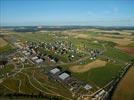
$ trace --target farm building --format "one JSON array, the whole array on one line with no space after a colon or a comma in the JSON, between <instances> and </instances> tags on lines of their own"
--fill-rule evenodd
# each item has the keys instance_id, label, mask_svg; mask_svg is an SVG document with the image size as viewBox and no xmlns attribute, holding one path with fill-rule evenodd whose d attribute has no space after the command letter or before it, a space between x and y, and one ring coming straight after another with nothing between
<instances>
[{"instance_id":1,"label":"farm building","mask_svg":"<svg viewBox=\"0 0 134 100\"><path fill-rule=\"evenodd\" d=\"M51 70L50 71L51 74L55 74L60 72L60 69L59 68L55 68Z\"/></svg>"},{"instance_id":2,"label":"farm building","mask_svg":"<svg viewBox=\"0 0 134 100\"><path fill-rule=\"evenodd\" d=\"M71 76L69 74L64 72L65 73L60 74L59 77L62 81L63 81L69 78Z\"/></svg>"}]
</instances>

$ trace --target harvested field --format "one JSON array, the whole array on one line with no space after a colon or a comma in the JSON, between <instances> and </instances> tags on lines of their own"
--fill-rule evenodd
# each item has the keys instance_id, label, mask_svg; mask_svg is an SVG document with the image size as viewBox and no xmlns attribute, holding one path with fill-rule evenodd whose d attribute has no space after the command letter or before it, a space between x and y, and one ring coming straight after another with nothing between
<instances>
[{"instance_id":1,"label":"harvested field","mask_svg":"<svg viewBox=\"0 0 134 100\"><path fill-rule=\"evenodd\" d=\"M133 42L132 39L131 37L130 39L130 35L128 39L128 35L126 39L126 36L118 35L119 36L115 35L113 35L109 34L111 35L106 34L99 36L93 36L89 34L77 33L68 33L68 35L73 36L76 38L90 39L94 39L101 40L110 41L116 43L121 46L125 46Z\"/></svg>"},{"instance_id":2,"label":"harvested field","mask_svg":"<svg viewBox=\"0 0 134 100\"><path fill-rule=\"evenodd\" d=\"M77 38L89 39L89 35L85 34L78 34L74 37Z\"/></svg>"},{"instance_id":3,"label":"harvested field","mask_svg":"<svg viewBox=\"0 0 134 100\"><path fill-rule=\"evenodd\" d=\"M134 48L124 47L116 47L119 49L124 52L128 53L129 54L134 54Z\"/></svg>"},{"instance_id":4,"label":"harvested field","mask_svg":"<svg viewBox=\"0 0 134 100\"><path fill-rule=\"evenodd\" d=\"M95 37L91 37L97 39L97 40L101 40L110 41L116 43L121 46L125 46L133 42L132 40L127 38L121 39L113 38L101 36L97 36Z\"/></svg>"},{"instance_id":5,"label":"harvested field","mask_svg":"<svg viewBox=\"0 0 134 100\"><path fill-rule=\"evenodd\" d=\"M92 62L85 65L78 65L70 67L70 70L75 73L82 73L87 71L91 69L92 68L102 67L106 65L108 63L105 61L100 60L96 60Z\"/></svg>"},{"instance_id":6,"label":"harvested field","mask_svg":"<svg viewBox=\"0 0 134 100\"><path fill-rule=\"evenodd\" d=\"M4 86L8 89L15 91L18 91L17 81L14 80L10 78L6 79L2 84Z\"/></svg>"},{"instance_id":7,"label":"harvested field","mask_svg":"<svg viewBox=\"0 0 134 100\"><path fill-rule=\"evenodd\" d=\"M121 81L117 87L117 88L114 93L113 98L112 100L134 100L134 82L133 78L134 74L134 67L132 67L127 73L123 79Z\"/></svg>"},{"instance_id":8,"label":"harvested field","mask_svg":"<svg viewBox=\"0 0 134 100\"><path fill-rule=\"evenodd\" d=\"M0 39L0 47L5 47L3 46L7 45L7 42L1 38Z\"/></svg>"}]
</instances>

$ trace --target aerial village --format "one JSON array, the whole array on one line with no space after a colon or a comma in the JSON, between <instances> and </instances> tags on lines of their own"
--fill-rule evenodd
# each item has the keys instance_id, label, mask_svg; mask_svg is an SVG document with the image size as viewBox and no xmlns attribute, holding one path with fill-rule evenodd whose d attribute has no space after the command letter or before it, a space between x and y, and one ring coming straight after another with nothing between
<instances>
[{"instance_id":1,"label":"aerial village","mask_svg":"<svg viewBox=\"0 0 134 100\"><path fill-rule=\"evenodd\" d=\"M43 43L45 42L40 43L28 42L26 41L25 45L23 47L19 45L21 48L22 53L24 54L26 58L30 60L32 63L37 65L37 67L45 67L45 68L46 73L48 74L50 78L54 79L55 81L60 83L61 84L65 86L71 91L75 94L75 93L79 93L79 90L84 89L89 92L92 88L93 87L89 84L86 84L86 83L79 80L72 76L71 74L72 73L67 70L62 70L62 67L61 69L60 64L69 63L75 60L75 56L77 55L77 51L72 45L74 44L70 43L68 44L61 41L56 41L56 42L52 44L53 43ZM62 56L64 54L69 54L68 57L68 61L66 62L62 62L61 63L62 59L58 58L53 55L45 53L41 53L39 50L39 49L43 49L48 50L55 53L56 55L57 53L60 54ZM91 60L93 59L97 59L95 58L103 53L102 52L98 50L93 50L93 49L89 52L89 56ZM52 65L52 67L46 67L44 66L47 65ZM82 55L80 55L80 57L84 56L84 54ZM80 59L79 57L78 59Z\"/></svg>"},{"instance_id":2,"label":"aerial village","mask_svg":"<svg viewBox=\"0 0 134 100\"><path fill-rule=\"evenodd\" d=\"M68 43L64 41L56 41L53 43L38 42L24 41L26 42L16 41L18 42L13 42L13 43L17 49L15 49L15 52L11 55L7 56L10 58L8 58L4 61L1 61L0 64L0 69L1 69L9 62L14 62L16 68L17 67L18 67L25 63L26 64L30 64L35 66L38 68L44 68L43 72L47 74L48 75L50 80L55 80L55 82L57 82L62 85L70 91L71 91L73 96L79 96L87 92L89 93L92 88L93 87L89 84L78 79L73 76L69 70L63 69L59 65L70 64L74 62L76 63L77 62L81 64L85 62L79 61L79 59L85 56L85 55L86 54L82 53L75 48L71 42ZM88 51L89 57L92 60L96 59L99 55L102 55L102 51L95 49L96 50L92 49ZM9 77L7 76L13 73L11 73L6 73L6 75L4 76ZM5 74L1 74L0 76L3 77L4 75ZM62 56L66 57L65 59L63 58L62 57ZM60 56L55 56L58 54ZM17 71L17 68L16 69ZM82 91L84 92L81 92Z\"/></svg>"}]
</instances>

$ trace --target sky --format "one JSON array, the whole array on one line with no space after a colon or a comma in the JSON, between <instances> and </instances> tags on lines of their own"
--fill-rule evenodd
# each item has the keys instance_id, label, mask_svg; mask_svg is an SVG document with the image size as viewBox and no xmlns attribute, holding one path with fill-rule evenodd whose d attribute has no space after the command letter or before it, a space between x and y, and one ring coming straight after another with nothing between
<instances>
[{"instance_id":1,"label":"sky","mask_svg":"<svg viewBox=\"0 0 134 100\"><path fill-rule=\"evenodd\" d=\"M134 26L134 0L0 0L0 26L27 26L31 25L35 26L42 25L51 25L55 26L62 25L76 25L103 26Z\"/></svg>"}]
</instances>

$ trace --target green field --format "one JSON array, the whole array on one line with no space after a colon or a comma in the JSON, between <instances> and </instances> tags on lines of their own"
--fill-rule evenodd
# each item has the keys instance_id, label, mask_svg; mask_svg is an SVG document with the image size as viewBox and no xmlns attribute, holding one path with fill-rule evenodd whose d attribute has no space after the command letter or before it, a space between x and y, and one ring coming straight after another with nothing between
<instances>
[{"instance_id":1,"label":"green field","mask_svg":"<svg viewBox=\"0 0 134 100\"><path fill-rule=\"evenodd\" d=\"M28 32L30 33L25 32L27 33L16 33L15 35L24 40L33 41L47 42L51 41L51 42L56 40L56 37L52 35L50 34L52 33L47 32L49 33L42 33L42 34L38 32L34 33L32 33Z\"/></svg>"},{"instance_id":2,"label":"green field","mask_svg":"<svg viewBox=\"0 0 134 100\"><path fill-rule=\"evenodd\" d=\"M134 57L130 56L126 53L120 51L119 49L108 47L106 52L103 54L118 61L131 62L131 61L133 58Z\"/></svg>"},{"instance_id":3,"label":"green field","mask_svg":"<svg viewBox=\"0 0 134 100\"><path fill-rule=\"evenodd\" d=\"M9 72L13 71L14 67L13 65L5 65L3 69L2 67L0 70L0 79L2 76L1 75L5 74L4 75L7 73L11 73Z\"/></svg>"},{"instance_id":4,"label":"green field","mask_svg":"<svg viewBox=\"0 0 134 100\"><path fill-rule=\"evenodd\" d=\"M8 44L5 46L0 48L0 54L7 52L11 50L12 50L12 46L9 44Z\"/></svg>"},{"instance_id":5,"label":"green field","mask_svg":"<svg viewBox=\"0 0 134 100\"><path fill-rule=\"evenodd\" d=\"M128 43L127 47L131 47L134 48L134 42L129 44Z\"/></svg>"},{"instance_id":6,"label":"green field","mask_svg":"<svg viewBox=\"0 0 134 100\"><path fill-rule=\"evenodd\" d=\"M116 75L121 67L123 66L119 64L118 66L118 64L108 63L106 66L98 68L94 68L86 72L82 73L76 73L78 74L74 73L74 74L78 79L82 80L91 84L94 86L97 86L102 87L106 85L107 83L111 81L114 76L116 76Z\"/></svg>"}]
</instances>

